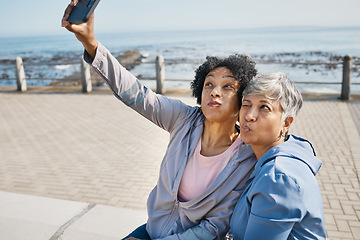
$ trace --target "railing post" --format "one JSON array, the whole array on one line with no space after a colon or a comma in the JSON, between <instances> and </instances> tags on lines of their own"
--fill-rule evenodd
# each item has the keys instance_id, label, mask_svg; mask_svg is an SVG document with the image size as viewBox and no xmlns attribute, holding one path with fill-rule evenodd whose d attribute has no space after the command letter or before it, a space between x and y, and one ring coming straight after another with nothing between
<instances>
[{"instance_id":1,"label":"railing post","mask_svg":"<svg viewBox=\"0 0 360 240\"><path fill-rule=\"evenodd\" d=\"M156 93L161 94L163 94L165 91L165 71L164 58L162 55L158 55L156 58Z\"/></svg>"},{"instance_id":2,"label":"railing post","mask_svg":"<svg viewBox=\"0 0 360 240\"><path fill-rule=\"evenodd\" d=\"M344 57L343 64L343 73L342 88L341 95L340 99L347 100L349 100L350 96L351 77L352 60L352 56L351 55L347 55Z\"/></svg>"},{"instance_id":3,"label":"railing post","mask_svg":"<svg viewBox=\"0 0 360 240\"><path fill-rule=\"evenodd\" d=\"M89 64L87 64L82 58L81 65L81 76L82 88L82 92L86 92L87 93L92 91L92 84L91 79L90 68Z\"/></svg>"},{"instance_id":4,"label":"railing post","mask_svg":"<svg viewBox=\"0 0 360 240\"><path fill-rule=\"evenodd\" d=\"M16 74L17 90L20 91L25 91L27 90L27 86L25 76L24 66L23 63L22 58L18 56L17 58L16 56Z\"/></svg>"}]
</instances>

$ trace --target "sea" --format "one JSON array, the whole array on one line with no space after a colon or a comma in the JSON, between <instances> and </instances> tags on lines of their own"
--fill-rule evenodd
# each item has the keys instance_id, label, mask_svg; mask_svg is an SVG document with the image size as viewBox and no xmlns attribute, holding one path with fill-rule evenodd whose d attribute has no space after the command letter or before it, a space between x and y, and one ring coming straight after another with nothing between
<instances>
[{"instance_id":1,"label":"sea","mask_svg":"<svg viewBox=\"0 0 360 240\"><path fill-rule=\"evenodd\" d=\"M279 27L209 30L120 32L116 33L102 33L96 34L97 39L116 56L123 54L127 50L138 50L143 56L140 63L130 70L135 75L149 87L155 87L155 57L163 54L165 61L165 70L166 88L179 88L188 89L194 76L194 70L209 56L225 57L234 54L249 54L254 60L260 73L283 72L304 92L333 93L340 93L343 71L343 58L347 55L352 55L351 93L360 93L360 26L358 27ZM80 64L83 51L82 45L77 41L73 34L67 32L61 35L17 37L0 37L0 86L16 86L15 67L15 59L18 55L23 59L28 86L45 86L56 80L60 80L80 71Z\"/></svg>"}]
</instances>

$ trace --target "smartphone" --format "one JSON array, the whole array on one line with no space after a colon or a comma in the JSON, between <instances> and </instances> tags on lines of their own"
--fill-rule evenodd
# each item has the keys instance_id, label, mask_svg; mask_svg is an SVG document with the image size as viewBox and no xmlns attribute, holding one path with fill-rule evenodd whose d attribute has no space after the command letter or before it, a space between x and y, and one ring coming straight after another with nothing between
<instances>
[{"instance_id":1,"label":"smartphone","mask_svg":"<svg viewBox=\"0 0 360 240\"><path fill-rule=\"evenodd\" d=\"M80 24L85 22L88 21L88 20L94 11L100 0L81 0L83 1L78 1L77 3L72 10L68 19L67 20L69 23L74 24Z\"/></svg>"}]
</instances>

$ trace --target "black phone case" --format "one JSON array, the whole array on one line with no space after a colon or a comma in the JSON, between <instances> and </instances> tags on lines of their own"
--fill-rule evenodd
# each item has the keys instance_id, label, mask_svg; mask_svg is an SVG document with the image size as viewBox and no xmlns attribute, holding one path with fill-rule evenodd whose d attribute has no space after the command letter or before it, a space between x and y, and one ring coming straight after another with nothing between
<instances>
[{"instance_id":1,"label":"black phone case","mask_svg":"<svg viewBox=\"0 0 360 240\"><path fill-rule=\"evenodd\" d=\"M82 0L84 1L79 1L75 6L71 12L69 17L67 21L72 24L78 24L86 22L90 17L94 11L100 0Z\"/></svg>"}]
</instances>

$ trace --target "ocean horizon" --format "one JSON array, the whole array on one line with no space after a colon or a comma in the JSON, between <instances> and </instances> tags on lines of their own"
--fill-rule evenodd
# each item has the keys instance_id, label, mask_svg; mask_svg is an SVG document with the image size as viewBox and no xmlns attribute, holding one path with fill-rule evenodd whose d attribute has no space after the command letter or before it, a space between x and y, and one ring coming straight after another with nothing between
<instances>
[{"instance_id":1,"label":"ocean horizon","mask_svg":"<svg viewBox=\"0 0 360 240\"><path fill-rule=\"evenodd\" d=\"M96 38L116 56L120 55L127 50L138 50L144 57L142 63L131 69L132 73L142 79L155 79L155 66L147 62L153 62L157 55L163 55L166 63L165 69L166 79L177 79L185 81L170 81L166 83L168 88L189 88L189 82L194 76L194 70L205 60L206 56L216 56L225 57L232 54L249 54L257 64L259 72L263 73L280 71L286 73L293 82L342 82L342 58L348 54L352 55L353 61L352 83L360 83L360 31L360 27L271 27L263 28L209 30L124 32L120 33L98 33ZM23 58L28 86L46 86L52 82L69 76L79 71L83 48L72 33L55 36L0 37L0 86L16 86L14 61L18 55ZM322 92L337 93L341 91L341 84L299 84L299 88L305 92ZM351 93L360 93L360 85L352 85ZM146 81L147 85L156 84L152 81Z\"/></svg>"}]
</instances>

